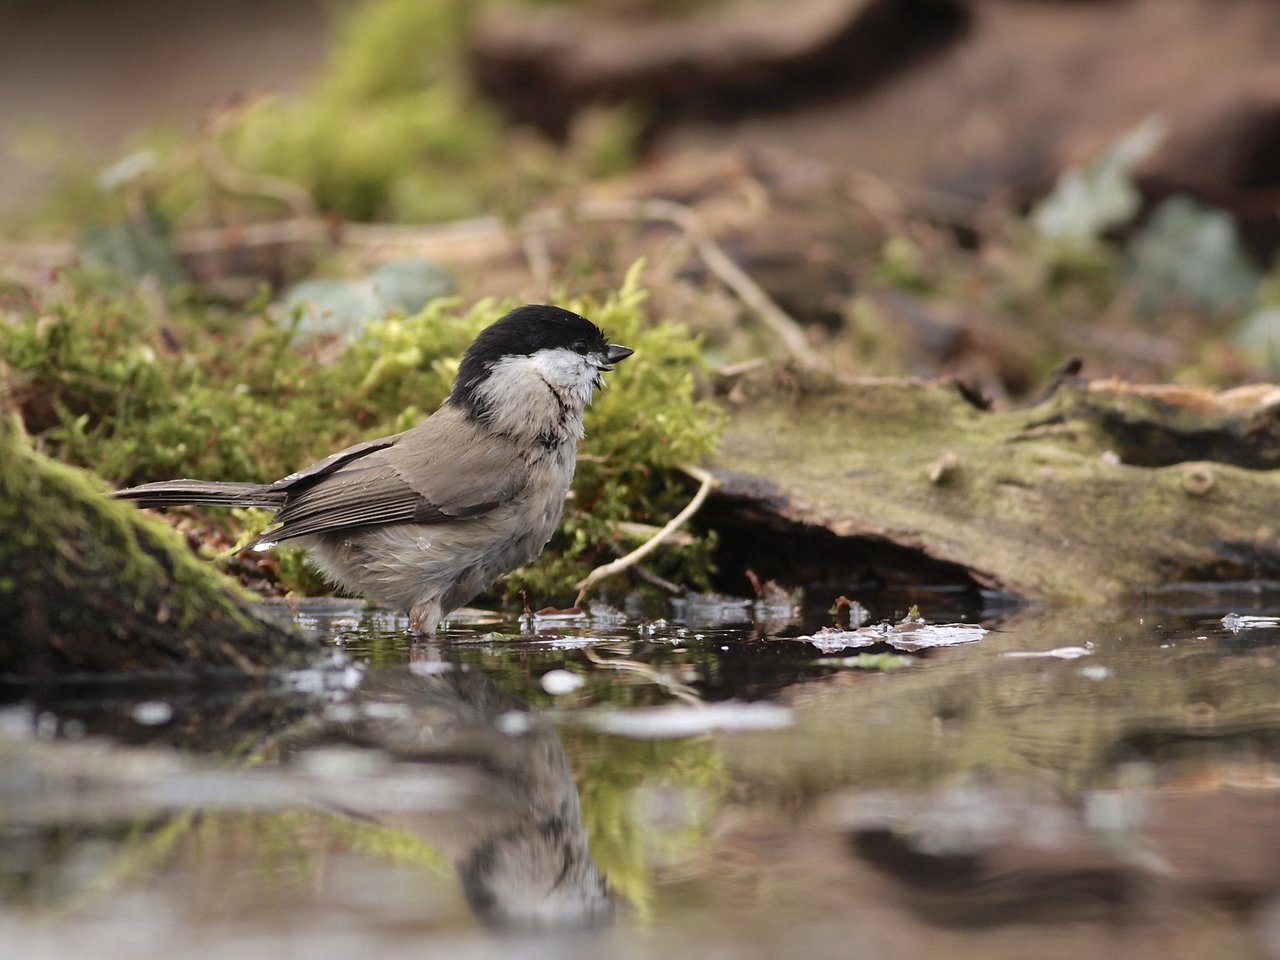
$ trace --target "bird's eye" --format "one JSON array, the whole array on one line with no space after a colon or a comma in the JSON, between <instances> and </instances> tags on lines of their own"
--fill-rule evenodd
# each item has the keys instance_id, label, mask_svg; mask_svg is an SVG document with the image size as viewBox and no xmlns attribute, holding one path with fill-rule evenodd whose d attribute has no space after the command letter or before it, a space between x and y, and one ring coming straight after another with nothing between
<instances>
[{"instance_id":1,"label":"bird's eye","mask_svg":"<svg viewBox=\"0 0 1280 960\"><path fill-rule=\"evenodd\" d=\"M589 348L586 342L582 340L578 340L572 344L571 349L575 352L581 355L585 355L589 352Z\"/></svg>"}]
</instances>

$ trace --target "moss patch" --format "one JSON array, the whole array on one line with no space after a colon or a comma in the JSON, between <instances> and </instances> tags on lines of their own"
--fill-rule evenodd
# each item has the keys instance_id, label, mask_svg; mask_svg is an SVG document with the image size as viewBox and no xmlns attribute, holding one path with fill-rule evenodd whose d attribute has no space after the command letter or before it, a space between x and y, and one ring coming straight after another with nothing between
<instances>
[{"instance_id":1,"label":"moss patch","mask_svg":"<svg viewBox=\"0 0 1280 960\"><path fill-rule=\"evenodd\" d=\"M1210 404L1206 411L1160 401L1117 385L1063 384L1050 399L1021 410L993 412L976 409L949 383L877 380L809 383L799 395L781 396L773 389L735 413L715 465L730 474L725 495L741 497L781 519L863 543L861 562L846 558L847 569L866 569L907 558L915 566L937 560L971 572L977 580L1039 600L1101 603L1177 581L1274 579L1280 571L1280 542L1271 518L1280 487L1277 474L1208 459L1215 454L1242 450L1260 458L1271 446L1260 439L1274 416L1267 408L1233 411ZM1170 451L1155 467L1124 460L1125 440L1136 431L1164 439L1136 447L1142 452ZM776 547L775 566L756 571L789 582L788 558Z\"/></svg>"},{"instance_id":2,"label":"moss patch","mask_svg":"<svg viewBox=\"0 0 1280 960\"><path fill-rule=\"evenodd\" d=\"M514 304L485 301L465 310L451 300L436 300L418 314L371 322L346 346L329 339L296 346L292 326L262 316L191 303L159 309L142 294L113 292L83 277L69 276L44 295L0 306L0 360L11 372L2 398L45 452L61 460L92 469L119 485L179 477L269 482L351 443L404 430L429 414L446 397L463 350L480 331ZM540 560L508 581L508 592L525 587L537 605L569 603L575 594L571 585L591 568L630 547L615 531L616 520L664 524L690 496L677 466L700 459L714 447L722 418L717 406L695 398L701 362L698 341L679 325L648 320L636 270L617 292L565 301L565 305L597 321L613 339L637 350L590 407L574 491L556 539ZM660 575L702 582L709 568L709 540L663 549L653 562ZM287 589L313 589L317 584L291 559L281 566ZM240 511L217 520L230 540L260 519Z\"/></svg>"},{"instance_id":3,"label":"moss patch","mask_svg":"<svg viewBox=\"0 0 1280 960\"><path fill-rule=\"evenodd\" d=\"M251 613L245 595L197 561L173 534L124 505L107 501L100 486L82 472L34 453L6 419L0 421L0 612L0 672L29 676L150 670L189 672L223 668L254 675L274 666L302 665L312 653L311 645L258 619Z\"/></svg>"}]
</instances>

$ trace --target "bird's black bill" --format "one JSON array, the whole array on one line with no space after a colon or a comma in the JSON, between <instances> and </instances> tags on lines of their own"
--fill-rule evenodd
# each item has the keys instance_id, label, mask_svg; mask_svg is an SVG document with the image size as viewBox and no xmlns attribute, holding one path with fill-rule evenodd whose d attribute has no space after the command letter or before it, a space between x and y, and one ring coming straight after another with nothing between
<instances>
[{"instance_id":1,"label":"bird's black bill","mask_svg":"<svg viewBox=\"0 0 1280 960\"><path fill-rule=\"evenodd\" d=\"M620 345L612 344L608 346L607 359L610 364L614 364L631 356L635 351L630 348Z\"/></svg>"}]
</instances>

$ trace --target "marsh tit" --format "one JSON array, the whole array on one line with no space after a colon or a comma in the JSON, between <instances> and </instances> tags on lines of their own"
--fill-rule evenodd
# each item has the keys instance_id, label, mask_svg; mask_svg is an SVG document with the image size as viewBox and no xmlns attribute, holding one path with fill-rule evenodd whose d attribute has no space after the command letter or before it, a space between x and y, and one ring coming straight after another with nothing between
<instances>
[{"instance_id":1,"label":"marsh tit","mask_svg":"<svg viewBox=\"0 0 1280 960\"><path fill-rule=\"evenodd\" d=\"M258 549L291 539L308 548L321 571L345 589L408 614L411 629L429 635L449 612L473 598L499 577L537 558L557 527L573 476L585 409L606 372L634 351L609 342L590 320L552 305L528 305L515 309L481 332L464 354L449 397L432 415L403 433L353 445L272 484L179 480L142 484L113 494L148 508L187 504L275 508L274 525L257 545Z\"/></svg>"}]
</instances>

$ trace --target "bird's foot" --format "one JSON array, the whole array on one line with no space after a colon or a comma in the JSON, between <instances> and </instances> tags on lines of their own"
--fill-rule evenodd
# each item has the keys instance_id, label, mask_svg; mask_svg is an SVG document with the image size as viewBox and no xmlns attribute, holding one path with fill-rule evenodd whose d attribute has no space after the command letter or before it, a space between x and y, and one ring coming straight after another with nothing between
<instances>
[{"instance_id":1,"label":"bird's foot","mask_svg":"<svg viewBox=\"0 0 1280 960\"><path fill-rule=\"evenodd\" d=\"M443 612L438 601L432 601L413 605L409 611L409 625L407 633L411 640L415 638L429 639L434 637L438 625L443 616Z\"/></svg>"}]
</instances>

